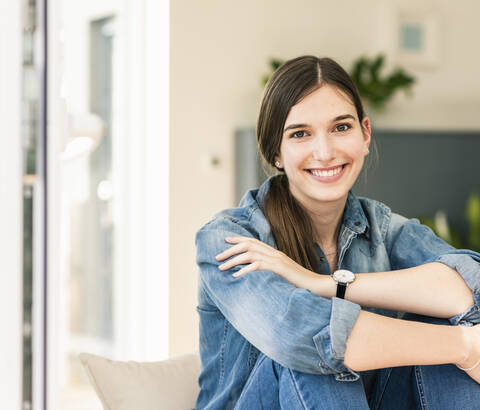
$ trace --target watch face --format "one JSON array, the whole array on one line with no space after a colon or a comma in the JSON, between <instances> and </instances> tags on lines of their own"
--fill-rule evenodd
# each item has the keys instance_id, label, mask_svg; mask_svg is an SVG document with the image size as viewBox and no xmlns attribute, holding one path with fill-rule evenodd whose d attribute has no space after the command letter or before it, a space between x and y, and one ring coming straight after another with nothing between
<instances>
[{"instance_id":1,"label":"watch face","mask_svg":"<svg viewBox=\"0 0 480 410\"><path fill-rule=\"evenodd\" d=\"M333 276L336 281L343 283L349 283L353 281L355 277L353 273L351 271L345 270L339 270L334 272Z\"/></svg>"}]
</instances>

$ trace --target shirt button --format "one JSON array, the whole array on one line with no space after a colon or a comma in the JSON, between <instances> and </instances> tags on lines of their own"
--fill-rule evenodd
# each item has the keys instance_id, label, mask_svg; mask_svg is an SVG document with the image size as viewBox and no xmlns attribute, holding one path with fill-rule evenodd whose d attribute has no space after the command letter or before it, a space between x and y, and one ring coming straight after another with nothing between
<instances>
[{"instance_id":1,"label":"shirt button","mask_svg":"<svg viewBox=\"0 0 480 410\"><path fill-rule=\"evenodd\" d=\"M354 224L356 226L360 226L361 224L361 222L359 221L355 221Z\"/></svg>"}]
</instances>

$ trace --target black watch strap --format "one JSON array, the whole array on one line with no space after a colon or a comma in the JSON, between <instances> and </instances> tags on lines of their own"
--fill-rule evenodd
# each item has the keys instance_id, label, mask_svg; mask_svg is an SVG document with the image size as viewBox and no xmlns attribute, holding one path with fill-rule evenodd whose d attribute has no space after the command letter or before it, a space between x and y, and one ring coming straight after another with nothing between
<instances>
[{"instance_id":1,"label":"black watch strap","mask_svg":"<svg viewBox=\"0 0 480 410\"><path fill-rule=\"evenodd\" d=\"M338 282L337 284L337 288L336 297L344 299L342 298L344 298L347 286L345 283L342 283Z\"/></svg>"}]
</instances>

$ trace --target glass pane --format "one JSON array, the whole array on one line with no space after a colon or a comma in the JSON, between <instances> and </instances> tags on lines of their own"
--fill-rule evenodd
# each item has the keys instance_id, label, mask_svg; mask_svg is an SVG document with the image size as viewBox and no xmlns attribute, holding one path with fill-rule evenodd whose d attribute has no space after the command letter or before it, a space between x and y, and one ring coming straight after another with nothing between
<instances>
[{"instance_id":1,"label":"glass pane","mask_svg":"<svg viewBox=\"0 0 480 410\"><path fill-rule=\"evenodd\" d=\"M63 0L58 2L61 19L53 23L53 27L58 27L61 40L57 42L57 59L50 62L61 74L58 86L61 96L55 95L58 106L64 104L65 116L68 120L62 136L62 124L54 118L55 128L53 133L58 139L58 171L56 175L58 190L55 198L58 202L59 213L53 217L58 230L57 280L60 285L57 303L59 307L58 320L60 325L55 337L60 359L54 366L58 384L58 396L52 399L58 409L101 409L100 405L78 359L78 353L87 352L111 357L116 348L116 339L114 299L116 274L114 266L116 254L115 237L116 218L114 214L115 202L112 182L114 178L113 160L115 139L112 123L114 113L113 102L113 59L115 48L115 15L102 13L102 2L98 3L99 10L93 12L80 3Z\"/></svg>"},{"instance_id":2,"label":"glass pane","mask_svg":"<svg viewBox=\"0 0 480 410\"><path fill-rule=\"evenodd\" d=\"M91 76L91 112L98 115L103 120L105 132L99 145L86 159L79 161L73 172L74 181L85 181L84 192L76 192L65 193L64 201L69 211L70 239L69 268L69 292L71 299L69 326L73 344L85 336L100 339L104 342L111 342L113 338L113 259L114 255L113 232L114 227L112 213L113 201L111 188L112 160L112 146L111 123L112 99L111 86L112 36L108 29L112 22L112 18L91 22Z\"/></svg>"},{"instance_id":3,"label":"glass pane","mask_svg":"<svg viewBox=\"0 0 480 410\"><path fill-rule=\"evenodd\" d=\"M147 174L147 159L145 84L145 4L134 0L81 2L73 0L51 0L49 26L49 216L49 307L48 334L50 358L47 365L50 410L101 409L101 405L81 365L78 354L87 352L118 360L154 360L158 357L157 344L164 343L165 352L169 335L157 330L168 323L167 303L156 297L161 290L158 272L164 272L168 280L168 262L155 251L147 252L147 236L157 243L159 235L146 211L164 214L152 205L152 197L159 202L167 202L168 176L162 181L154 175L156 171ZM149 192L148 207L146 199L147 178L156 192ZM152 101L158 102L157 90Z\"/></svg>"}]
</instances>

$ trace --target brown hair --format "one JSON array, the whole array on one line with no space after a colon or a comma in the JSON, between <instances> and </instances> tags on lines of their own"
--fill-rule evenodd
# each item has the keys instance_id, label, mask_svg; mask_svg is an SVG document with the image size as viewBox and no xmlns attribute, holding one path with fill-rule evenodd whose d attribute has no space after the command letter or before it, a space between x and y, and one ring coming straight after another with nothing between
<instances>
[{"instance_id":1,"label":"brown hair","mask_svg":"<svg viewBox=\"0 0 480 410\"><path fill-rule=\"evenodd\" d=\"M295 58L286 62L276 70L265 87L258 118L256 131L258 148L265 162L275 170L275 157L279 154L285 122L291 107L298 103L301 99L319 88L324 84L333 85L350 97L355 107L361 125L365 115L362 103L357 89L348 74L340 65L330 58L319 58L307 55ZM266 217L270 224L278 249L295 261L309 270L317 270L318 262L314 246L315 241L312 220L304 208L290 193L288 179L282 168L277 170L281 173L272 177L269 190L265 198L264 211Z\"/></svg>"}]
</instances>

